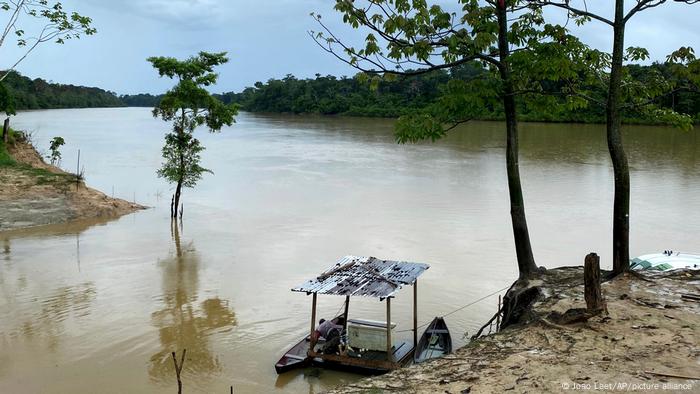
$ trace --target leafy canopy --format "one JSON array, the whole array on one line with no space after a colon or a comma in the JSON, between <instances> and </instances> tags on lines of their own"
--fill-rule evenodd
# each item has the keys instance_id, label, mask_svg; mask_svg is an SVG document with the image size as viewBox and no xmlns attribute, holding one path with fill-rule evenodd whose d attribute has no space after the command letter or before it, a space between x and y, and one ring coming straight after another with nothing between
<instances>
[{"instance_id":1,"label":"leafy canopy","mask_svg":"<svg viewBox=\"0 0 700 394\"><path fill-rule=\"evenodd\" d=\"M632 116L672 125L685 130L693 128L693 119L691 115L676 111L675 102L671 109L664 105L670 98L673 102L678 93L697 93L700 82L700 61L695 57L693 49L689 47L682 47L668 56L663 66L654 65L642 78L634 74L640 69L627 63L648 60L650 55L647 49L640 47L627 47L621 55L623 62L621 82L615 89L619 89L620 100L616 110L628 117ZM586 78L573 81L567 89L573 94L578 96L574 107L584 107L592 104L601 107L607 107L606 99L610 82L613 54L589 50L587 54L593 58L583 58L581 63L586 69L583 74ZM612 28L619 22L623 30L628 21L641 11L663 5L669 0L636 0L634 5L623 14L620 20L616 22L612 19L588 10L585 0L527 0L530 6L559 8L565 11L568 18L573 19L578 26L593 21L605 24ZM699 0L673 0L677 3L698 4ZM604 91L604 95L592 94L595 90Z\"/></svg>"},{"instance_id":2,"label":"leafy canopy","mask_svg":"<svg viewBox=\"0 0 700 394\"><path fill-rule=\"evenodd\" d=\"M214 173L210 170L205 168L200 165L201 159L200 153L205 149L198 140L189 133L175 134L177 133L168 133L165 137L165 144L162 150L162 155L165 160L161 167L157 172L158 176L174 183L181 182L182 186L190 188L194 187L201 178L204 173Z\"/></svg>"},{"instance_id":3,"label":"leafy canopy","mask_svg":"<svg viewBox=\"0 0 700 394\"><path fill-rule=\"evenodd\" d=\"M14 97L4 83L0 82L0 112L4 112L8 117L12 115L16 115L16 108L15 101Z\"/></svg>"},{"instance_id":4,"label":"leafy canopy","mask_svg":"<svg viewBox=\"0 0 700 394\"><path fill-rule=\"evenodd\" d=\"M212 132L220 131L224 125L230 125L234 123L238 108L235 104L226 105L210 94L205 88L216 83L218 75L213 71L214 67L228 62L227 53L215 53L201 52L197 55L181 61L171 57L151 57L147 59L157 69L160 75L177 80L177 84L165 94L153 111L153 115L173 124L173 132L167 134L162 154L165 162L157 174L169 181L187 187L193 187L205 172L212 172L200 165L201 158L200 153L205 149L192 134L197 127L204 125Z\"/></svg>"},{"instance_id":5,"label":"leafy canopy","mask_svg":"<svg viewBox=\"0 0 700 394\"><path fill-rule=\"evenodd\" d=\"M165 94L161 101L153 110L153 115L167 121L175 120L175 126L191 133L197 126L206 125L211 132L218 131L225 125L231 126L238 109L236 105L226 105L211 95L205 88L216 83L218 76L213 70L214 67L229 62L225 52L219 53L200 52L197 56L181 61L171 57L151 57L147 59L158 71L160 76L178 80L177 84Z\"/></svg>"},{"instance_id":6,"label":"leafy canopy","mask_svg":"<svg viewBox=\"0 0 700 394\"><path fill-rule=\"evenodd\" d=\"M578 80L585 71L580 60L589 58L589 49L563 27L546 23L540 7L523 0L453 0L452 4L434 0L432 4L425 0L368 0L364 1L336 0L335 9L341 13L345 23L356 29L363 29L368 33L362 46L354 46L342 40L324 24L320 15L312 14L321 27L321 32L309 32L319 46L348 64L370 75L375 86L382 77L397 75L414 75L441 69L450 69L463 64L479 64L493 76L488 80L484 79L485 74L480 74L474 79L451 81L445 90L441 102L423 111L401 117L396 127L397 142L412 142L424 139L436 140L460 123L484 116L485 107L501 105L503 94L503 80L506 70L514 70L509 82L517 94L541 94L553 87L550 81ZM497 47L499 36L499 11L508 14L507 40L512 50L502 59ZM541 69L529 66L536 59L540 59ZM570 101L564 105L580 105L579 101ZM570 94L568 90L556 94ZM557 89L566 85L558 83Z\"/></svg>"}]
</instances>

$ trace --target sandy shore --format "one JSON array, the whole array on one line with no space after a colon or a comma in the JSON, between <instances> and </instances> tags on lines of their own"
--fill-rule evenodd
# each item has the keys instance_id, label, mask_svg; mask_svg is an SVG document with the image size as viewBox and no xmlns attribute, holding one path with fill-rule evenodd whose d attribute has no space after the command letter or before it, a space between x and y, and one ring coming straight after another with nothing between
<instances>
[{"instance_id":1,"label":"sandy shore","mask_svg":"<svg viewBox=\"0 0 700 394\"><path fill-rule=\"evenodd\" d=\"M609 312L583 323L564 325L553 324L548 318L552 311L563 312L571 308L584 308L582 268L565 268L551 271L540 285L544 295L533 307L534 314L524 324L507 328L496 334L482 338L446 357L395 371L386 375L365 379L353 384L333 389L331 393L530 393L595 392L700 393L700 380L664 376L655 374L672 374L700 378L700 302L682 299L681 293L700 293L700 271L647 274L642 279L631 275L618 278L602 285Z\"/></svg>"},{"instance_id":2,"label":"sandy shore","mask_svg":"<svg viewBox=\"0 0 700 394\"><path fill-rule=\"evenodd\" d=\"M121 199L112 198L97 190L87 187L82 181L76 184L75 176L64 171L57 167L47 164L29 143L17 142L8 147L8 151L20 166L0 167L0 204L3 208L0 212L0 231L4 231L53 224L65 223L81 219L98 218L112 218L147 208Z\"/></svg>"}]
</instances>

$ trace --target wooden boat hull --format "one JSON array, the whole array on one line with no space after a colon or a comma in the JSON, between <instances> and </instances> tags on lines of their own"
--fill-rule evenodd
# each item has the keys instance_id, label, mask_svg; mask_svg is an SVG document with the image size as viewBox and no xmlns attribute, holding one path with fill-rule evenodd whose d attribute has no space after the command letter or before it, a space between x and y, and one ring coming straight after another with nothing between
<instances>
[{"instance_id":1,"label":"wooden boat hull","mask_svg":"<svg viewBox=\"0 0 700 394\"><path fill-rule=\"evenodd\" d=\"M279 374L295 369L304 367L310 365L311 359L307 356L310 343L308 335L291 348L279 359L275 365L275 369L278 375Z\"/></svg>"},{"instance_id":2,"label":"wooden boat hull","mask_svg":"<svg viewBox=\"0 0 700 394\"><path fill-rule=\"evenodd\" d=\"M444 319L440 317L436 317L428 326L420 339L414 353L414 363L420 363L433 358L441 357L452 352L452 339Z\"/></svg>"},{"instance_id":3,"label":"wooden boat hull","mask_svg":"<svg viewBox=\"0 0 700 394\"><path fill-rule=\"evenodd\" d=\"M387 360L386 352L366 350L362 352L360 357L347 355L342 356L337 354L320 354L318 352L312 360L312 365L323 368L367 375L377 375L382 374L409 364L412 360L413 352L413 345L406 341L399 341L392 349L392 361Z\"/></svg>"},{"instance_id":4,"label":"wooden boat hull","mask_svg":"<svg viewBox=\"0 0 700 394\"><path fill-rule=\"evenodd\" d=\"M400 342L395 346L393 355L395 361L391 363L386 362L386 357L384 352L371 352L363 353L363 358L344 357L337 355L325 355L317 352L315 357L308 357L309 341L309 337L307 336L287 351L275 365L275 369L278 375L295 369L307 367L312 365L321 368L371 375L375 375L385 373L395 368L409 363L412 359L413 349L412 345L407 342ZM324 342L320 339L319 344Z\"/></svg>"}]
</instances>

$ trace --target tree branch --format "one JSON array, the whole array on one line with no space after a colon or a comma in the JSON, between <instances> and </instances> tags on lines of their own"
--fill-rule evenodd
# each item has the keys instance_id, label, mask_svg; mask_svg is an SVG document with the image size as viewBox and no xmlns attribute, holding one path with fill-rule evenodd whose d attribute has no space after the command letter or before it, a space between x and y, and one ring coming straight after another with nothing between
<instances>
[{"instance_id":1,"label":"tree branch","mask_svg":"<svg viewBox=\"0 0 700 394\"><path fill-rule=\"evenodd\" d=\"M601 16L588 11L587 9L579 9L571 6L568 0L564 0L561 2L545 0L530 0L530 2L540 6L552 6L564 9L573 14L579 16L588 17L594 19L612 26L615 24L610 20Z\"/></svg>"}]
</instances>

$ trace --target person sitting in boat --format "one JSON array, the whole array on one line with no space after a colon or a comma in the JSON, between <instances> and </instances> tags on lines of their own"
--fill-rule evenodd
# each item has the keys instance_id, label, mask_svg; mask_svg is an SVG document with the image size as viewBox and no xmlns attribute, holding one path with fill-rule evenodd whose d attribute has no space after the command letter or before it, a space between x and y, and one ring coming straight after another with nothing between
<instances>
[{"instance_id":1,"label":"person sitting in boat","mask_svg":"<svg viewBox=\"0 0 700 394\"><path fill-rule=\"evenodd\" d=\"M320 338L325 338L325 344L321 352L327 354L332 354L337 352L345 322L344 317L341 316L331 320L320 319L319 324L311 338L310 349L314 349L316 344Z\"/></svg>"}]
</instances>

